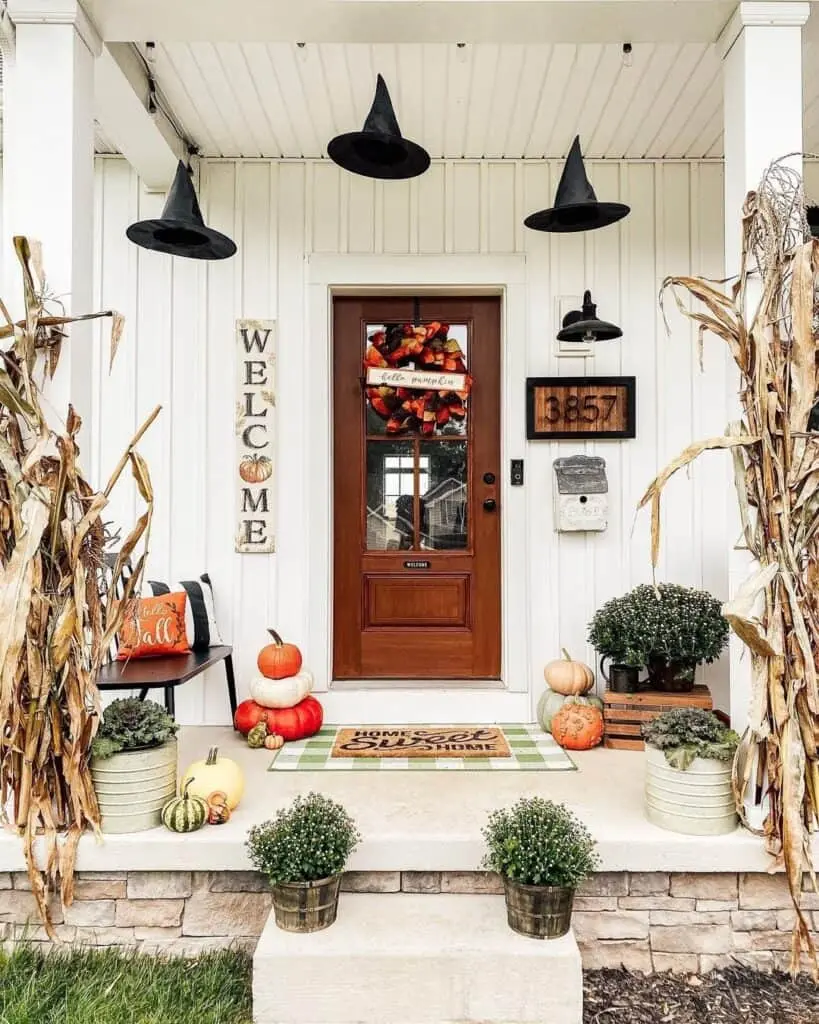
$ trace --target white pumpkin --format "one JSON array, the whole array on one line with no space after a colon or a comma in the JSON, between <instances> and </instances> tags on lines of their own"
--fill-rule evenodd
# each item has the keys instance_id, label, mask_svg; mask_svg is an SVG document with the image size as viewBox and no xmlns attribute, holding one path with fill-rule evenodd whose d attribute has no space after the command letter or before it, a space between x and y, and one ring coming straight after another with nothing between
<instances>
[{"instance_id":1,"label":"white pumpkin","mask_svg":"<svg viewBox=\"0 0 819 1024\"><path fill-rule=\"evenodd\" d=\"M293 707L312 691L313 683L313 677L309 671L303 669L295 675L279 679L273 679L260 675L255 676L251 681L250 692L252 699L258 704L264 707L281 709Z\"/></svg>"}]
</instances>

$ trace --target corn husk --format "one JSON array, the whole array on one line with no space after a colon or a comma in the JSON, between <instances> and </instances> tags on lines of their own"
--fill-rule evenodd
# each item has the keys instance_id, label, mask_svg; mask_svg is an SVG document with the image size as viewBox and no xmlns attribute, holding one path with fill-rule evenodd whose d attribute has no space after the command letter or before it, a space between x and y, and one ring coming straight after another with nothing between
<instances>
[{"instance_id":1,"label":"corn husk","mask_svg":"<svg viewBox=\"0 0 819 1024\"><path fill-rule=\"evenodd\" d=\"M21 236L13 240L23 276L25 318L14 324L0 301L0 340L11 340L11 347L0 351L0 814L4 824L21 834L32 891L48 934L55 936L48 910L49 890L58 888L64 906L72 902L74 865L79 839L88 828L99 834L100 813L90 774L90 747L99 723L98 672L138 582L144 554L133 577L122 581L123 560L148 542L153 502L148 468L134 446L160 410L155 409L128 448L104 492L96 492L79 470L77 442L82 420L69 405L65 425L54 431L48 424L36 375L54 376L66 337L63 329L74 321L106 317L112 320L111 359L122 334L122 318L112 311L75 317L50 315L46 307L47 289L36 246ZM102 517L111 489L129 464L147 508L120 548L124 554L111 574L104 567L106 531ZM105 601L101 596L122 584L124 599Z\"/></svg>"},{"instance_id":2,"label":"corn husk","mask_svg":"<svg viewBox=\"0 0 819 1024\"><path fill-rule=\"evenodd\" d=\"M668 478L708 450L731 450L744 540L758 566L722 611L748 649L753 678L749 721L734 763L734 792L738 811L746 827L745 802L747 792L769 796L768 812L761 831L776 866L784 867L796 914L790 969L796 973L805 954L817 976L817 953L801 907L802 879L807 872L814 878L809 835L819 822L819 690L816 671L819 654L819 432L807 429L819 388L817 369L817 331L819 324L819 244L809 236L801 178L782 160L768 168L757 190L748 194L743 210L741 267L737 281L724 292L719 283L691 277L668 277L663 283L659 299L672 295L682 313L698 324L700 334L714 334L727 344L739 371L742 420L727 427L725 435L691 445L648 486L639 506L651 505L651 558L656 569L660 549L661 495Z\"/></svg>"}]
</instances>

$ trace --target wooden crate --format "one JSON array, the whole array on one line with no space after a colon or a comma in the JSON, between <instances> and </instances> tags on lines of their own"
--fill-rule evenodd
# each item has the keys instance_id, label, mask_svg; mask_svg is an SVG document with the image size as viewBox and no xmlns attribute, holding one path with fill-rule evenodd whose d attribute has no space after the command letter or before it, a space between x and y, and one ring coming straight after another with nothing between
<instances>
[{"instance_id":1,"label":"wooden crate","mask_svg":"<svg viewBox=\"0 0 819 1024\"><path fill-rule=\"evenodd\" d=\"M708 686L696 685L690 693L669 693L662 691L644 691L632 694L619 693L608 690L603 694L604 710L604 745L609 748L639 750L645 749L641 734L641 723L652 720L664 711L682 707L699 708L712 711L712 699Z\"/></svg>"}]
</instances>

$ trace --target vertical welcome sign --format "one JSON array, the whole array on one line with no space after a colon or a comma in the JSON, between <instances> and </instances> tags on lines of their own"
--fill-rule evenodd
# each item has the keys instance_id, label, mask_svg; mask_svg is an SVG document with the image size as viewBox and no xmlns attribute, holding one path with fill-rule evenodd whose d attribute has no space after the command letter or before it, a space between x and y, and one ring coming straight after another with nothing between
<instances>
[{"instance_id":1,"label":"vertical welcome sign","mask_svg":"<svg viewBox=\"0 0 819 1024\"><path fill-rule=\"evenodd\" d=\"M236 323L236 451L235 455L236 519L235 550L242 553L269 553L275 551L275 355L276 341L275 320L238 319Z\"/></svg>"}]
</instances>

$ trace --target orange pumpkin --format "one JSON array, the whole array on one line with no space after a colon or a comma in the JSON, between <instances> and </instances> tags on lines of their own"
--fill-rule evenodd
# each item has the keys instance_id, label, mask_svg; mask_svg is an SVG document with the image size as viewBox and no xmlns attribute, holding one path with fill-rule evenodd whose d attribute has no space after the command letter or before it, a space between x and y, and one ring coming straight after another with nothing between
<instances>
[{"instance_id":1,"label":"orange pumpkin","mask_svg":"<svg viewBox=\"0 0 819 1024\"><path fill-rule=\"evenodd\" d=\"M571 750L588 750L600 744L603 734L603 717L599 709L593 705L572 703L567 702L553 717L551 725L552 736L561 747Z\"/></svg>"},{"instance_id":2,"label":"orange pumpkin","mask_svg":"<svg viewBox=\"0 0 819 1024\"><path fill-rule=\"evenodd\" d=\"M572 660L568 653L563 649L563 658L550 662L544 669L544 679L552 690L565 696L572 695L582 695L589 691L594 685L594 674L591 668L582 663Z\"/></svg>"},{"instance_id":3,"label":"orange pumpkin","mask_svg":"<svg viewBox=\"0 0 819 1024\"><path fill-rule=\"evenodd\" d=\"M246 483L259 483L263 482L271 477L273 470L272 462L268 457L255 454L243 456L239 464L239 475Z\"/></svg>"},{"instance_id":4,"label":"orange pumpkin","mask_svg":"<svg viewBox=\"0 0 819 1024\"><path fill-rule=\"evenodd\" d=\"M284 643L279 634L273 629L267 629L273 639L273 643L266 645L258 654L257 665L260 673L264 676L271 679L281 679L296 675L300 671L302 664L302 656L297 646L289 643Z\"/></svg>"}]
</instances>

